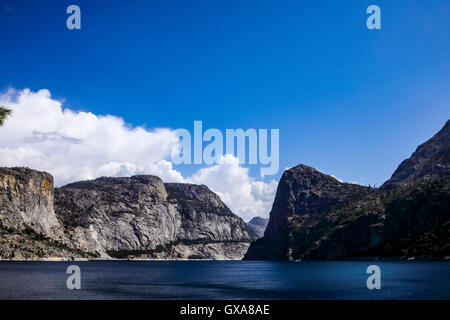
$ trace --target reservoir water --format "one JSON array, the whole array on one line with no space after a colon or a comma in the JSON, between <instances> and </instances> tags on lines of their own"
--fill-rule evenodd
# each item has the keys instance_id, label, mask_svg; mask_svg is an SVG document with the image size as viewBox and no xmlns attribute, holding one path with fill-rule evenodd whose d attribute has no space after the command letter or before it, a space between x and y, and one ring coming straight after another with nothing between
<instances>
[{"instance_id":1,"label":"reservoir water","mask_svg":"<svg viewBox=\"0 0 450 320\"><path fill-rule=\"evenodd\" d=\"M298 263L286 262L222 261L95 261L73 262L10 262L2 261L0 265L0 299L194 299L364 299L450 299L450 262L374 261L320 262L304 262ZM70 275L66 273L67 267L74 264L81 268L81 290L67 290L66 281ZM370 275L366 273L367 267L374 264L381 268L381 290L369 290L365 284Z\"/></svg>"}]
</instances>

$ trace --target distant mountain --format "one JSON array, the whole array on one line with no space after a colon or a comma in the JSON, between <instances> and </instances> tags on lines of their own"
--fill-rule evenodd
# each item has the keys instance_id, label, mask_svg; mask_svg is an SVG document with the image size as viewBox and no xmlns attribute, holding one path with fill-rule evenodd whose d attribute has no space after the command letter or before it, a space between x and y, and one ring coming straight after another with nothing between
<instances>
[{"instance_id":1,"label":"distant mountain","mask_svg":"<svg viewBox=\"0 0 450 320\"><path fill-rule=\"evenodd\" d=\"M253 217L247 224L248 227L255 232L255 233L259 238L263 237L264 233L265 230L269 221L269 219L260 217L256 216L258 217Z\"/></svg>"},{"instance_id":2,"label":"distant mountain","mask_svg":"<svg viewBox=\"0 0 450 320\"><path fill-rule=\"evenodd\" d=\"M431 139L420 146L410 159L405 160L386 183L381 188L377 189L342 183L333 178L305 165L300 165L284 172L279 184L267 228L264 237L252 243L244 259L251 260L290 260L307 259L318 260L341 259L360 257L417 257L426 258L450 256L450 216L449 127L448 123Z\"/></svg>"},{"instance_id":3,"label":"distant mountain","mask_svg":"<svg viewBox=\"0 0 450 320\"><path fill-rule=\"evenodd\" d=\"M59 188L53 189L53 179L50 174L22 168L0 168L0 259L42 259L55 258L66 259L97 258L106 259L113 258L204 259L241 259L252 240L256 239L256 235L248 228L243 220L232 213L216 194L203 185L164 183L156 176L136 176L125 178L99 178L94 180L78 182Z\"/></svg>"}]
</instances>

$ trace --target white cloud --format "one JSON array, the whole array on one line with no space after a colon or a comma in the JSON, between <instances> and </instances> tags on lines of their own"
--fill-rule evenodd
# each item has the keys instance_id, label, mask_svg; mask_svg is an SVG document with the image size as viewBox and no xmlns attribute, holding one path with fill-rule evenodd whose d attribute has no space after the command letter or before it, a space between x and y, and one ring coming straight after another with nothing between
<instances>
[{"instance_id":1,"label":"white cloud","mask_svg":"<svg viewBox=\"0 0 450 320\"><path fill-rule=\"evenodd\" d=\"M332 177L342 183L343 183L343 180L342 180L338 178L334 175L329 175Z\"/></svg>"},{"instance_id":2,"label":"white cloud","mask_svg":"<svg viewBox=\"0 0 450 320\"><path fill-rule=\"evenodd\" d=\"M26 166L40 170L48 171L54 175L56 185L61 185L78 180L94 178L100 176L122 176L143 173L149 173L157 175L164 179L172 181L182 181L181 175L172 169L171 163L165 160L170 154L171 148L178 143L178 139L172 130L166 129L159 129L147 130L142 127L128 127L122 118L109 115L99 116L89 112L76 112L69 109L63 109L61 102L51 98L50 92L44 89L34 93L27 88L21 91L10 89L4 94L0 95L0 104L4 105L13 110L13 114L5 123L0 132L0 166Z\"/></svg>"},{"instance_id":3,"label":"white cloud","mask_svg":"<svg viewBox=\"0 0 450 320\"><path fill-rule=\"evenodd\" d=\"M168 161L171 149L179 143L178 138L173 130L161 128L148 130L142 127L129 127L122 118L110 115L98 115L88 112L78 112L62 107L62 102L53 99L49 91L45 89L33 92L28 89L21 90L9 89L6 93L0 94L0 105L4 105L13 110L13 115L6 120L4 125L0 130L0 166L25 166L35 169L49 172L54 176L56 185L60 186L70 182L95 178L101 176L128 176L136 174L152 174L158 176L167 182L187 182L204 184L217 193L233 212L248 220L257 215L267 217L271 208L277 185L274 180L267 183L251 179L247 168L239 166L238 159L230 155L224 155L220 164L201 169L189 178L183 178L182 174L173 168L172 162Z\"/></svg>"},{"instance_id":4,"label":"white cloud","mask_svg":"<svg viewBox=\"0 0 450 320\"><path fill-rule=\"evenodd\" d=\"M210 167L201 169L186 181L193 183L206 185L220 196L223 201L229 206L232 211L239 214L243 219L248 221L253 217L258 215L264 217L268 217L273 201L277 186L277 182L273 180L267 183L260 181L256 181L249 176L248 169L240 166L238 158L228 154L221 158L220 163Z\"/></svg>"}]
</instances>

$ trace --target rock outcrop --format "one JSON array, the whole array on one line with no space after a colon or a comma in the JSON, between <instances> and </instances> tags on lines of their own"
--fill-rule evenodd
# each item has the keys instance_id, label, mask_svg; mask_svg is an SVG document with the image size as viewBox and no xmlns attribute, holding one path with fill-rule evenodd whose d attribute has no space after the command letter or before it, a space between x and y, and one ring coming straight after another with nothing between
<instances>
[{"instance_id":1,"label":"rock outcrop","mask_svg":"<svg viewBox=\"0 0 450 320\"><path fill-rule=\"evenodd\" d=\"M270 221L263 238L252 243L244 259L251 260L301 260L305 259L320 260L341 259L361 257L396 257L411 256L427 258L450 256L450 184L449 161L450 126L448 121L440 132L427 142L421 145L413 155L402 163L390 179L381 188L377 189L342 183L311 168L303 165L285 171L280 181L270 217Z\"/></svg>"},{"instance_id":2,"label":"rock outcrop","mask_svg":"<svg viewBox=\"0 0 450 320\"><path fill-rule=\"evenodd\" d=\"M172 183L164 184L162 180L154 176L136 176L125 178L100 178L89 181L76 182L60 188L53 189L53 179L50 174L23 168L2 168L0 172L0 259L77 259L94 258L107 259L111 258L200 259L242 259L250 243L256 236L246 225L243 220L232 213L219 197L203 185L180 184Z\"/></svg>"},{"instance_id":3,"label":"rock outcrop","mask_svg":"<svg viewBox=\"0 0 450 320\"><path fill-rule=\"evenodd\" d=\"M421 181L432 180L443 176L450 171L450 120L448 120L442 129L430 139L418 147L411 157L403 161L398 167L393 174L392 177L383 184L382 188L387 188L395 186L404 186Z\"/></svg>"},{"instance_id":4,"label":"rock outcrop","mask_svg":"<svg viewBox=\"0 0 450 320\"><path fill-rule=\"evenodd\" d=\"M89 255L70 247L66 245L62 228L54 211L54 201L53 178L49 173L35 171L25 168L0 168L0 259L39 259L49 257L65 259L90 257Z\"/></svg>"},{"instance_id":5,"label":"rock outcrop","mask_svg":"<svg viewBox=\"0 0 450 320\"><path fill-rule=\"evenodd\" d=\"M264 233L269 221L269 219L267 218L257 217L253 217L247 224L248 227L255 232L258 237L260 238L264 236Z\"/></svg>"},{"instance_id":6,"label":"rock outcrop","mask_svg":"<svg viewBox=\"0 0 450 320\"><path fill-rule=\"evenodd\" d=\"M134 176L129 178L104 178L74 183L55 190L55 204L56 212L69 238L81 249L88 252L97 253L102 257L129 258L137 257L175 259L201 258L216 259L238 259L242 257L246 249L255 236L245 225L242 219L234 215L218 196L203 185L170 183L164 184L162 180L154 176ZM234 254L232 249L234 245L237 249Z\"/></svg>"},{"instance_id":7,"label":"rock outcrop","mask_svg":"<svg viewBox=\"0 0 450 320\"><path fill-rule=\"evenodd\" d=\"M263 238L259 239L251 245L246 255L246 259L280 260L293 259L293 245L292 241L297 228L301 226L305 227L309 223L320 219L332 208L337 209L346 205L352 201L361 198L370 192L372 188L341 182L331 176L322 173L306 165L299 165L284 172L280 180L272 209L270 213L270 220Z\"/></svg>"},{"instance_id":8,"label":"rock outcrop","mask_svg":"<svg viewBox=\"0 0 450 320\"><path fill-rule=\"evenodd\" d=\"M23 230L28 227L38 233L44 233L51 237L58 238L61 236L61 227L55 214L53 206L54 199L53 186L53 178L50 174L43 172L39 172L24 168L0 168L0 203L2 204L0 208L0 223L5 227L19 230Z\"/></svg>"}]
</instances>

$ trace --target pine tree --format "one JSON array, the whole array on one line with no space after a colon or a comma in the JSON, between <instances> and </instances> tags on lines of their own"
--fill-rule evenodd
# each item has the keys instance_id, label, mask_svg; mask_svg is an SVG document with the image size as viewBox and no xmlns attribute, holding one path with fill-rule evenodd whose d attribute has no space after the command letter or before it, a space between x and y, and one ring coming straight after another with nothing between
<instances>
[{"instance_id":1,"label":"pine tree","mask_svg":"<svg viewBox=\"0 0 450 320\"><path fill-rule=\"evenodd\" d=\"M4 121L12 112L11 110L4 107L0 106L0 126L2 126L4 122Z\"/></svg>"}]
</instances>

